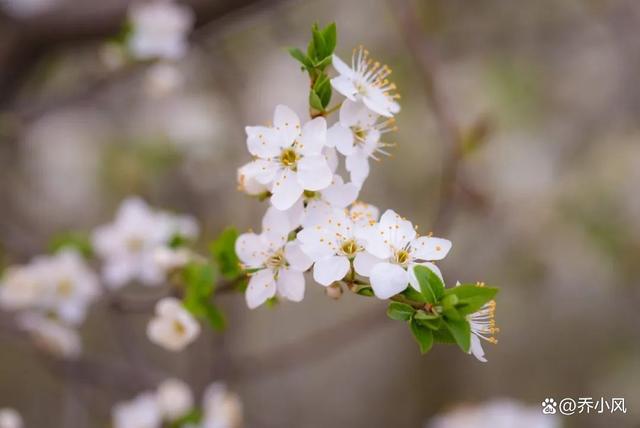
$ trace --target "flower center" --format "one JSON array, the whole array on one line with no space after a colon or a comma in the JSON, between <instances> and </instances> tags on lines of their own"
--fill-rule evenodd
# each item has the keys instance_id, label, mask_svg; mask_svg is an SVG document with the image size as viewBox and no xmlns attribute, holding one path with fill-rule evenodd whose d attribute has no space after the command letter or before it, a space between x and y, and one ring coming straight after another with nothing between
<instances>
[{"instance_id":1,"label":"flower center","mask_svg":"<svg viewBox=\"0 0 640 428\"><path fill-rule=\"evenodd\" d=\"M174 320L173 323L173 327L176 333L181 336L185 334L186 333L186 329L184 325L180 322L178 320Z\"/></svg>"},{"instance_id":2,"label":"flower center","mask_svg":"<svg viewBox=\"0 0 640 428\"><path fill-rule=\"evenodd\" d=\"M283 250L279 250L267 259L265 265L270 268L275 269L285 266L286 262L286 259L285 259Z\"/></svg>"},{"instance_id":3,"label":"flower center","mask_svg":"<svg viewBox=\"0 0 640 428\"><path fill-rule=\"evenodd\" d=\"M358 246L354 240L347 240L342 243L341 247L341 251L348 257L352 257L356 254L358 250Z\"/></svg>"},{"instance_id":4,"label":"flower center","mask_svg":"<svg viewBox=\"0 0 640 428\"><path fill-rule=\"evenodd\" d=\"M132 236L128 238L126 242L126 246L131 252L135 253L139 252L143 249L144 243L143 239L140 238L136 236Z\"/></svg>"},{"instance_id":5,"label":"flower center","mask_svg":"<svg viewBox=\"0 0 640 428\"><path fill-rule=\"evenodd\" d=\"M402 265L406 264L409 260L410 256L408 252L405 250L401 250L396 253L395 258L395 262L398 264Z\"/></svg>"},{"instance_id":6,"label":"flower center","mask_svg":"<svg viewBox=\"0 0 640 428\"><path fill-rule=\"evenodd\" d=\"M58 294L64 297L67 297L71 295L74 287L72 282L67 279L63 279L65 280L60 281L57 286L57 290Z\"/></svg>"},{"instance_id":7,"label":"flower center","mask_svg":"<svg viewBox=\"0 0 640 428\"><path fill-rule=\"evenodd\" d=\"M281 152L280 159L281 164L286 167L293 168L296 164L299 159L297 152L292 148L286 148Z\"/></svg>"},{"instance_id":8,"label":"flower center","mask_svg":"<svg viewBox=\"0 0 640 428\"><path fill-rule=\"evenodd\" d=\"M356 143L357 144L364 142L367 136L367 131L364 129L360 127L352 127L352 131L355 137Z\"/></svg>"}]
</instances>

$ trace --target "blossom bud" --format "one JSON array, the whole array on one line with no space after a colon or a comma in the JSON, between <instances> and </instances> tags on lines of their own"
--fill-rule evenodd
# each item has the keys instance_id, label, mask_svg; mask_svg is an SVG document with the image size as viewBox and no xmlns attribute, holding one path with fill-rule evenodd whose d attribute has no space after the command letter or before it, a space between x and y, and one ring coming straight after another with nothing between
<instances>
[{"instance_id":1,"label":"blossom bud","mask_svg":"<svg viewBox=\"0 0 640 428\"><path fill-rule=\"evenodd\" d=\"M326 288L326 292L327 296L331 298L336 300L340 298L343 294L343 290L341 285L337 283L335 283L330 286Z\"/></svg>"}]
</instances>

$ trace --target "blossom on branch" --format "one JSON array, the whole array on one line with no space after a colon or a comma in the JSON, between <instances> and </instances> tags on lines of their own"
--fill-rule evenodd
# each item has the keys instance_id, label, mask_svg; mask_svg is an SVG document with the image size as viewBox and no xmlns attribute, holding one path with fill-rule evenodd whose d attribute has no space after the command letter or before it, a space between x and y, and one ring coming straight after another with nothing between
<instances>
[{"instance_id":1,"label":"blossom on branch","mask_svg":"<svg viewBox=\"0 0 640 428\"><path fill-rule=\"evenodd\" d=\"M186 310L178 299L170 297L161 299L156 305L155 310L156 315L149 323L147 327L147 335L152 342L171 351L179 351L183 349L197 338L200 332L200 326L191 313Z\"/></svg>"}]
</instances>

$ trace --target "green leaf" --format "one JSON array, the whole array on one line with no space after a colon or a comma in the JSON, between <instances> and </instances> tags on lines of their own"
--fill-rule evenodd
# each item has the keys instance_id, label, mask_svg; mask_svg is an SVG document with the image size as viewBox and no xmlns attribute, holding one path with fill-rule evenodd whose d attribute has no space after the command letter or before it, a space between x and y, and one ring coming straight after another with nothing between
<instances>
[{"instance_id":1,"label":"green leaf","mask_svg":"<svg viewBox=\"0 0 640 428\"><path fill-rule=\"evenodd\" d=\"M312 89L311 91L310 89L309 99L309 103L312 108L319 111L324 111L323 105L321 100L317 93Z\"/></svg>"},{"instance_id":2,"label":"green leaf","mask_svg":"<svg viewBox=\"0 0 640 428\"><path fill-rule=\"evenodd\" d=\"M235 243L238 236L238 232L235 228L231 227L224 230L214 242L213 241L210 247L211 253L213 257L217 262L221 275L230 280L238 278L242 273L239 260L235 251Z\"/></svg>"},{"instance_id":3,"label":"green leaf","mask_svg":"<svg viewBox=\"0 0 640 428\"><path fill-rule=\"evenodd\" d=\"M327 55L327 46L324 39L323 33L318 28L317 24L312 25L312 37L314 48L315 54L315 58L318 60L324 59Z\"/></svg>"},{"instance_id":4,"label":"green leaf","mask_svg":"<svg viewBox=\"0 0 640 428\"><path fill-rule=\"evenodd\" d=\"M404 291L400 293L410 300L422 303L427 303L427 299L419 292L415 290L412 286L408 286Z\"/></svg>"},{"instance_id":5,"label":"green leaf","mask_svg":"<svg viewBox=\"0 0 640 428\"><path fill-rule=\"evenodd\" d=\"M442 326L439 330L433 332L434 340L437 343L449 344L453 344L457 342L455 340L454 338L446 326Z\"/></svg>"},{"instance_id":6,"label":"green leaf","mask_svg":"<svg viewBox=\"0 0 640 428\"><path fill-rule=\"evenodd\" d=\"M169 425L170 428L181 428L185 427L199 424L202 419L202 414L198 409L194 409L177 419L171 422Z\"/></svg>"},{"instance_id":7,"label":"green leaf","mask_svg":"<svg viewBox=\"0 0 640 428\"><path fill-rule=\"evenodd\" d=\"M315 63L315 67L323 71L326 67L332 63L332 56L328 56L323 59Z\"/></svg>"},{"instance_id":8,"label":"green leaf","mask_svg":"<svg viewBox=\"0 0 640 428\"><path fill-rule=\"evenodd\" d=\"M418 320L429 320L438 319L439 317L438 315L425 312L424 310L417 310L414 315L414 318Z\"/></svg>"},{"instance_id":9,"label":"green leaf","mask_svg":"<svg viewBox=\"0 0 640 428\"><path fill-rule=\"evenodd\" d=\"M212 304L207 302L203 307L204 311L204 317L209 323L212 328L216 330L223 330L226 326L226 320L223 313L217 307Z\"/></svg>"},{"instance_id":10,"label":"green leaf","mask_svg":"<svg viewBox=\"0 0 640 428\"><path fill-rule=\"evenodd\" d=\"M374 296L374 293L371 287L361 287L363 288L359 288L356 293L363 296L370 297Z\"/></svg>"},{"instance_id":11,"label":"green leaf","mask_svg":"<svg viewBox=\"0 0 640 428\"><path fill-rule=\"evenodd\" d=\"M407 321L411 319L415 311L415 309L409 305L404 303L398 302L391 302L388 307L387 312L388 317L394 320Z\"/></svg>"},{"instance_id":12,"label":"green leaf","mask_svg":"<svg viewBox=\"0 0 640 428\"><path fill-rule=\"evenodd\" d=\"M173 249L174 249L186 246L190 241L188 238L178 233L175 233L170 239L168 243L168 246Z\"/></svg>"},{"instance_id":13,"label":"green leaf","mask_svg":"<svg viewBox=\"0 0 640 428\"><path fill-rule=\"evenodd\" d=\"M414 321L410 322L410 328L412 333L420 348L421 354L426 354L431 348L433 344L434 339L432 331L428 328Z\"/></svg>"},{"instance_id":14,"label":"green leaf","mask_svg":"<svg viewBox=\"0 0 640 428\"><path fill-rule=\"evenodd\" d=\"M473 285L474 284L463 284L449 289L444 292L447 296L456 296L458 300L456 308L463 315L467 315L476 312L482 308L482 306L494 298L498 291L497 288Z\"/></svg>"},{"instance_id":15,"label":"green leaf","mask_svg":"<svg viewBox=\"0 0 640 428\"><path fill-rule=\"evenodd\" d=\"M318 96L323 110L329 103L332 95L331 90L331 86L329 78L326 74L321 74L318 78L314 83L313 90Z\"/></svg>"},{"instance_id":16,"label":"green leaf","mask_svg":"<svg viewBox=\"0 0 640 428\"><path fill-rule=\"evenodd\" d=\"M465 319L462 320L444 319L444 322L455 341L458 345L464 352L468 352L470 348L470 336L471 334L469 322Z\"/></svg>"},{"instance_id":17,"label":"green leaf","mask_svg":"<svg viewBox=\"0 0 640 428\"><path fill-rule=\"evenodd\" d=\"M313 69L314 67L312 62L300 49L296 48L288 48L288 51L291 56L302 64L304 68L308 70L309 71Z\"/></svg>"},{"instance_id":18,"label":"green leaf","mask_svg":"<svg viewBox=\"0 0 640 428\"><path fill-rule=\"evenodd\" d=\"M322 32L324 41L326 46L327 56L331 55L334 51L337 43L337 28L335 22L326 26Z\"/></svg>"},{"instance_id":19,"label":"green leaf","mask_svg":"<svg viewBox=\"0 0 640 428\"><path fill-rule=\"evenodd\" d=\"M422 295L426 298L427 302L431 304L436 304L442 297L444 293L444 285L439 276L435 274L432 270L425 266L418 265L414 267L414 272L419 283Z\"/></svg>"},{"instance_id":20,"label":"green leaf","mask_svg":"<svg viewBox=\"0 0 640 428\"><path fill-rule=\"evenodd\" d=\"M69 249L74 250L86 258L90 258L93 254L93 250L90 238L87 234L79 232L64 232L56 235L52 238L49 244L49 249L51 253L56 253L65 249Z\"/></svg>"},{"instance_id":21,"label":"green leaf","mask_svg":"<svg viewBox=\"0 0 640 428\"><path fill-rule=\"evenodd\" d=\"M428 313L422 310L419 310L414 313L413 318L414 321L429 328L433 330L439 330L441 327L442 321L439 315Z\"/></svg>"}]
</instances>

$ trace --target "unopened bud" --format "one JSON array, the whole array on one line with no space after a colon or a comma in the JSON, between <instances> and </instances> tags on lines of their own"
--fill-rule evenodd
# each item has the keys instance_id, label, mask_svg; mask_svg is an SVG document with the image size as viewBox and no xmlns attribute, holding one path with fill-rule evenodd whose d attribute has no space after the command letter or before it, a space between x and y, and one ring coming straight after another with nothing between
<instances>
[{"instance_id":1,"label":"unopened bud","mask_svg":"<svg viewBox=\"0 0 640 428\"><path fill-rule=\"evenodd\" d=\"M342 296L343 292L342 286L336 283L326 288L326 292L327 296L331 298L336 300L340 298Z\"/></svg>"}]
</instances>

